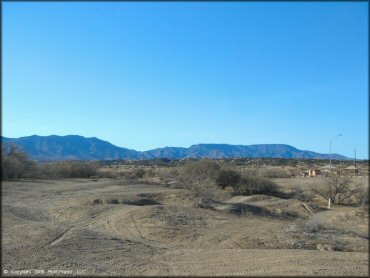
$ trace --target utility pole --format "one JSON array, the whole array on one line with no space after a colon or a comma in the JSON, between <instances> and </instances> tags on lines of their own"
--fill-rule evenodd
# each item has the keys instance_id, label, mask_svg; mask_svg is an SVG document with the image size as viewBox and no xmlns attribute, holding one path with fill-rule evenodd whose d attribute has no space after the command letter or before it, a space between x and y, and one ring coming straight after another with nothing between
<instances>
[{"instance_id":1,"label":"utility pole","mask_svg":"<svg viewBox=\"0 0 370 278\"><path fill-rule=\"evenodd\" d=\"M354 149L354 160L355 158L354 162L356 168L356 149Z\"/></svg>"},{"instance_id":2,"label":"utility pole","mask_svg":"<svg viewBox=\"0 0 370 278\"><path fill-rule=\"evenodd\" d=\"M332 173L331 162L332 146L332 142L338 137L343 135L341 134L336 135L331 141L330 139L330 164L329 162L330 168L330 173ZM329 191L329 198L333 197L331 195L331 184L330 182ZM329 208L330 206L330 201L329 203Z\"/></svg>"},{"instance_id":3,"label":"utility pole","mask_svg":"<svg viewBox=\"0 0 370 278\"><path fill-rule=\"evenodd\" d=\"M332 147L332 142L338 137L343 135L341 134L339 134L336 136L331 140L330 141L330 157L329 155L330 160L329 165L330 163L330 171L331 169L331 161Z\"/></svg>"}]
</instances>

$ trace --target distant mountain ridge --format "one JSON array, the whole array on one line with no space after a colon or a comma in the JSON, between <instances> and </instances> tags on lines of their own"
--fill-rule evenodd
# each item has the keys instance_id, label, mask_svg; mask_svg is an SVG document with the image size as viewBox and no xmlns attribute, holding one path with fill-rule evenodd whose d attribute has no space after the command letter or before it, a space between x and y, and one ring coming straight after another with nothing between
<instances>
[{"instance_id":1,"label":"distant mountain ridge","mask_svg":"<svg viewBox=\"0 0 370 278\"><path fill-rule=\"evenodd\" d=\"M32 136L16 138L10 138L2 137L2 141L5 143L14 143L20 147L34 159L39 160L66 160L70 159L87 160L115 159L132 158L138 158L138 151L118 147L106 141L104 141L94 137L90 138L86 138L82 136L75 135L59 136L55 135L47 136L42 136L32 135Z\"/></svg>"},{"instance_id":2,"label":"distant mountain ridge","mask_svg":"<svg viewBox=\"0 0 370 278\"><path fill-rule=\"evenodd\" d=\"M256 158L291 158L314 159L329 159L329 154L322 154L310 151L302 150L297 149L289 145L281 144L232 145L226 144L199 144L193 145L188 148L178 147L167 147L144 151L143 152L116 146L106 141L94 137L88 138L78 135L56 136L58 135L44 136L33 135L28 137L12 138L1 137L3 143L13 143L17 145L31 156L35 160L102 160L125 159L131 159L135 160L142 159L148 159L165 158L172 159L195 158L210 158L214 159L223 158L241 158L245 157ZM347 157L336 154L332 154L332 159L348 159Z\"/></svg>"}]
</instances>

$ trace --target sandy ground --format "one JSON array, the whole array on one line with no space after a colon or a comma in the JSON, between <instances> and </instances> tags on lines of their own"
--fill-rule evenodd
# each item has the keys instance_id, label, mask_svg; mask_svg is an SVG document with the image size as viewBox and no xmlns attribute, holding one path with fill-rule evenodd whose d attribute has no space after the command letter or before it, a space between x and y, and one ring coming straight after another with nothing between
<instances>
[{"instance_id":1,"label":"sandy ground","mask_svg":"<svg viewBox=\"0 0 370 278\"><path fill-rule=\"evenodd\" d=\"M284 200L273 197L257 196L232 198L214 210L194 208L183 197L184 191L155 185L136 184L128 185L121 181L76 179L72 180L55 180L12 182L2 182L2 275L13 275L23 273L36 274L35 269L49 275L65 273L69 275L157 275L161 276L188 275L224 276L229 275L331 275L368 276L368 253L367 222L339 234L333 234L333 230L328 229L321 233L313 234L302 232L298 227L313 215L324 214L325 219L340 219L349 223L355 218L354 212L332 210L319 212L295 200ZM342 252L334 251L338 237L342 243ZM328 242L333 246L325 247Z\"/></svg>"}]
</instances>

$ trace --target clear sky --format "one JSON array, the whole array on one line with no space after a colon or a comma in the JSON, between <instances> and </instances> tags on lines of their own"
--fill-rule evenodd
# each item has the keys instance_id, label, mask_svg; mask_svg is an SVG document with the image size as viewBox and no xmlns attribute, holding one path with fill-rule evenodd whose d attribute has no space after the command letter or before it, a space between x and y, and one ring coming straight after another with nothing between
<instances>
[{"instance_id":1,"label":"clear sky","mask_svg":"<svg viewBox=\"0 0 370 278\"><path fill-rule=\"evenodd\" d=\"M3 7L3 49L2 134L8 138L33 135L65 135L74 134L106 140L116 145L141 151L164 146L186 147L199 143L257 144L276 143L288 144L300 149L329 153L329 143L337 134L342 133L332 144L333 152L353 157L355 147L359 158L368 158L368 2L362 2L263 2L215 2L142 3L122 2L117 3L89 2L72 3L54 2L44 3L4 2Z\"/></svg>"}]
</instances>

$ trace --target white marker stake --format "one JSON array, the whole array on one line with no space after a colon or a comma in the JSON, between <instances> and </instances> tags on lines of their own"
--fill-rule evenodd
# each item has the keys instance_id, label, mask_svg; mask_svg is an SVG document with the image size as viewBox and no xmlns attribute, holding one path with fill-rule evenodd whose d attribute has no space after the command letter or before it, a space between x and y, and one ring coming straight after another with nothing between
<instances>
[{"instance_id":1,"label":"white marker stake","mask_svg":"<svg viewBox=\"0 0 370 278\"><path fill-rule=\"evenodd\" d=\"M331 201L329 197L328 202L328 207L330 210L330 207Z\"/></svg>"}]
</instances>

